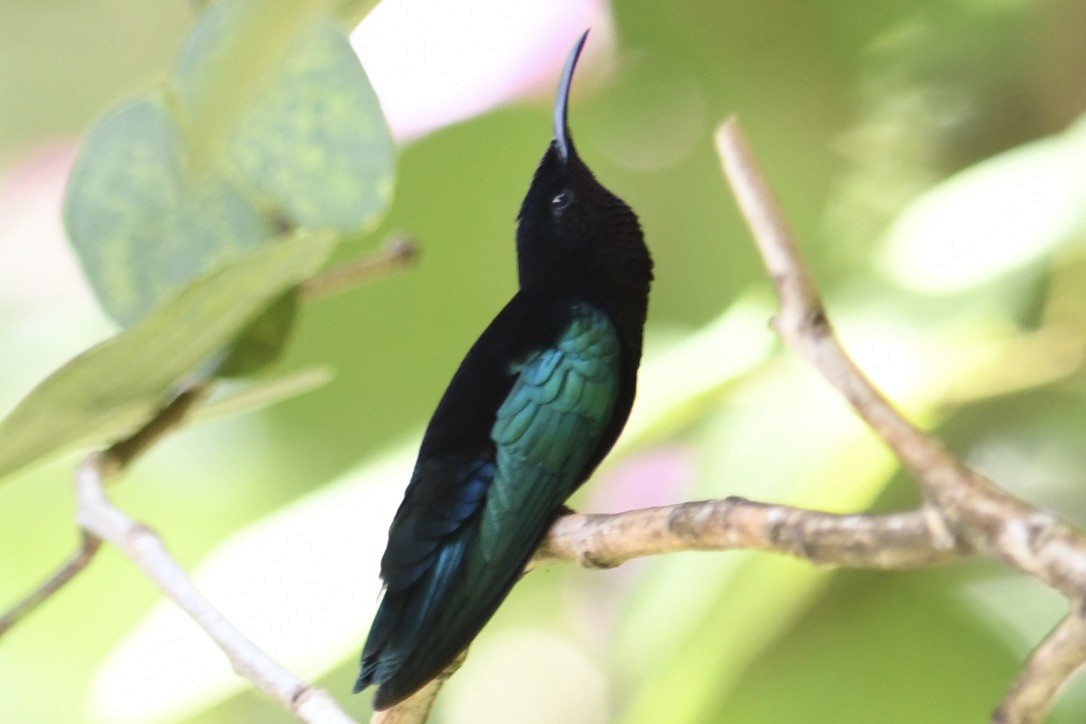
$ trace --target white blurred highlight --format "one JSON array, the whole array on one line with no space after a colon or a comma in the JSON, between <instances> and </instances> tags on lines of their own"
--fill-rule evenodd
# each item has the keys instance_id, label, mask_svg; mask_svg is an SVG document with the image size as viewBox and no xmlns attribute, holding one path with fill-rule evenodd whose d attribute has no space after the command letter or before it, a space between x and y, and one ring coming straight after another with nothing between
<instances>
[{"instance_id":1,"label":"white blurred highlight","mask_svg":"<svg viewBox=\"0 0 1086 724\"><path fill-rule=\"evenodd\" d=\"M926 293L957 293L988 283L1019 268L1035 263L1066 242L1080 238L1086 226L1086 122L1080 122L1063 134L1026 144L972 166L939 185L911 204L890 228L880 250L879 263L884 273L902 286Z\"/></svg>"},{"instance_id":2,"label":"white blurred highlight","mask_svg":"<svg viewBox=\"0 0 1086 724\"><path fill-rule=\"evenodd\" d=\"M544 630L523 629L482 638L471 648L471 655L455 677L451 678L443 691L442 720L450 724L504 724L511 721L520 724L602 724L608 721L609 700L607 680L599 664L567 639Z\"/></svg>"},{"instance_id":3,"label":"white blurred highlight","mask_svg":"<svg viewBox=\"0 0 1086 724\"><path fill-rule=\"evenodd\" d=\"M553 93L554 80L576 37L588 27L591 31L583 63L611 48L612 26L608 4L602 0L466 0L455 2L428 0L385 0L372 11L352 34L351 40L375 89L395 138L402 143L447 125L478 115L503 103L540 92Z\"/></svg>"}]
</instances>

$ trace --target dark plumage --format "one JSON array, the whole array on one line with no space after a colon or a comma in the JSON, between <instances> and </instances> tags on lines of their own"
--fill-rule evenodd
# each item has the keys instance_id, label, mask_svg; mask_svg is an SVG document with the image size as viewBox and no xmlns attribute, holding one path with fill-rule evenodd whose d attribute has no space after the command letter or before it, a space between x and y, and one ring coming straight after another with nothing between
<instances>
[{"instance_id":1,"label":"dark plumage","mask_svg":"<svg viewBox=\"0 0 1086 724\"><path fill-rule=\"evenodd\" d=\"M566 118L570 80L587 32L570 53L559 88L554 117L554 138L537 169L519 214L516 238L520 289L469 350L451 381L426 430L412 478L392 524L380 568L386 590L365 645L356 692L377 683L374 707L382 710L406 698L446 667L474 638L500 605L568 496L583 483L613 445L627 419L634 397L653 266L636 217L626 204L600 185L578 156L569 137Z\"/></svg>"}]
</instances>

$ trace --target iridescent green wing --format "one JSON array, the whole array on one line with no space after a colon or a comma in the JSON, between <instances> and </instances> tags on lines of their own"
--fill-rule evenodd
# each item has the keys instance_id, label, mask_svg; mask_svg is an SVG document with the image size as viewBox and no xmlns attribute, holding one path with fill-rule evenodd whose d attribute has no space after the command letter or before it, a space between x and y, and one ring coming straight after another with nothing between
<instances>
[{"instance_id":1,"label":"iridescent green wing","mask_svg":"<svg viewBox=\"0 0 1086 724\"><path fill-rule=\"evenodd\" d=\"M553 347L530 354L512 370L518 378L498 411L491 435L496 451L496 465L474 535L463 551L462 567L448 588L437 619L424 633L409 659L426 661L450 659L472 640L505 598L559 507L590 472L586 467L594 460L612 417L620 384L620 343L614 326L600 311L583 305L575 308L573 319Z\"/></svg>"},{"instance_id":2,"label":"iridescent green wing","mask_svg":"<svg viewBox=\"0 0 1086 724\"><path fill-rule=\"evenodd\" d=\"M504 559L515 550L522 557L524 548L533 545L554 512L583 480L586 466L610 421L619 387L619 342L614 327L603 314L589 307L578 307L574 319L554 348L538 351L518 365L519 377L498 413L491 435L496 448L497 471L488 492L475 548L486 562Z\"/></svg>"}]
</instances>

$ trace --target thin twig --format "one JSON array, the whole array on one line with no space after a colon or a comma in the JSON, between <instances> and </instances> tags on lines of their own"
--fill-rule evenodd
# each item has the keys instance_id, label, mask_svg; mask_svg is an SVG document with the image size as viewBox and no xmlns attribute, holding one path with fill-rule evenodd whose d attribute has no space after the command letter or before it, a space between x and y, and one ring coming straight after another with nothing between
<instances>
[{"instance_id":1,"label":"thin twig","mask_svg":"<svg viewBox=\"0 0 1086 724\"><path fill-rule=\"evenodd\" d=\"M101 540L86 532L82 532L80 546L58 570L37 588L7 611L0 619L0 637L68 583L89 564L100 548Z\"/></svg>"},{"instance_id":2,"label":"thin twig","mask_svg":"<svg viewBox=\"0 0 1086 724\"><path fill-rule=\"evenodd\" d=\"M1086 660L1086 612L1081 604L1076 604L1072 611L1033 652L999 708L993 715L992 720L995 724L1038 724L1043 721L1054 702L1059 690Z\"/></svg>"},{"instance_id":3,"label":"thin twig","mask_svg":"<svg viewBox=\"0 0 1086 724\"><path fill-rule=\"evenodd\" d=\"M118 548L138 567L177 605L202 628L227 656L236 671L278 702L301 721L340 724L354 721L341 710L326 692L306 684L271 659L245 637L210 604L195 587L183 569L169 553L156 533L145 526L136 523L108 501L103 488L106 476L118 469L105 455L96 453L87 457L76 472L77 520L83 529Z\"/></svg>"},{"instance_id":4,"label":"thin twig","mask_svg":"<svg viewBox=\"0 0 1086 724\"><path fill-rule=\"evenodd\" d=\"M180 424L197 403L205 397L207 392L207 384L194 384L183 389L166 404L142 427L129 437L115 443L103 454L113 470L120 471L169 430ZM83 529L80 534L81 539L79 547L56 572L0 617L0 636L4 635L13 626L31 613L70 582L90 564L100 547L100 539Z\"/></svg>"},{"instance_id":5,"label":"thin twig","mask_svg":"<svg viewBox=\"0 0 1086 724\"><path fill-rule=\"evenodd\" d=\"M104 454L112 466L122 469L126 467L168 432L181 424L192 409L206 397L209 390L206 382L183 389L150 420L141 428L129 437L110 446Z\"/></svg>"},{"instance_id":6,"label":"thin twig","mask_svg":"<svg viewBox=\"0 0 1086 724\"><path fill-rule=\"evenodd\" d=\"M856 366L837 339L793 233L749 146L737 119L731 118L716 131L715 141L724 172L778 295L780 309L773 324L787 345L816 368L852 405L865 422L885 441L929 492L957 486L968 472L932 438L919 430L906 420Z\"/></svg>"},{"instance_id":7,"label":"thin twig","mask_svg":"<svg viewBox=\"0 0 1086 724\"><path fill-rule=\"evenodd\" d=\"M235 669L302 721L341 724L354 721L339 708L332 697L322 690L307 685L268 657L225 620L196 589L184 571L168 553L159 537L150 529L133 521L109 502L104 493L104 485L119 474L136 458L182 421L207 392L206 385L201 384L182 390L136 433L101 452L89 455L77 469L75 483L76 517L82 533L82 546L67 564L0 620L0 634L50 597L86 567L103 540L112 543L133 561L170 598L202 627L227 655Z\"/></svg>"},{"instance_id":8,"label":"thin twig","mask_svg":"<svg viewBox=\"0 0 1086 724\"><path fill-rule=\"evenodd\" d=\"M345 291L407 267L418 258L418 244L407 236L395 236L387 242L384 248L376 253L327 271L306 281L300 286L299 295L303 301L312 301Z\"/></svg>"}]
</instances>

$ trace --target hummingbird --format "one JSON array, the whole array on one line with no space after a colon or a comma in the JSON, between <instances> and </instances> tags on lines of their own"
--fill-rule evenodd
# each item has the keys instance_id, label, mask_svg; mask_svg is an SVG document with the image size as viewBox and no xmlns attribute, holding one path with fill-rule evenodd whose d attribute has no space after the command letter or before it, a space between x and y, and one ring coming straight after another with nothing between
<instances>
[{"instance_id":1,"label":"hummingbird","mask_svg":"<svg viewBox=\"0 0 1086 724\"><path fill-rule=\"evenodd\" d=\"M479 633L509 593L566 501L607 455L627 421L635 395L653 266L638 220L629 206L599 183L577 153L568 128L569 96L573 73L589 31L576 42L563 68L553 112L553 137L533 177L517 217L516 244L519 289L472 346L452 378L425 431L411 479L391 526L380 570L385 589L361 655L361 671L353 692L377 685L373 708L380 711L401 702L444 670Z\"/></svg>"}]
</instances>

